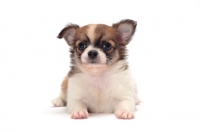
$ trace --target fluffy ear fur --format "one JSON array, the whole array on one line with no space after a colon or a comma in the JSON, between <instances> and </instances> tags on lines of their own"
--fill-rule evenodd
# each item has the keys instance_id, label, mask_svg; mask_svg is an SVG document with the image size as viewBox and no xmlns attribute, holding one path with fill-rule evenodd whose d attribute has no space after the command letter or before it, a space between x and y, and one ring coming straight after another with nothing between
<instances>
[{"instance_id":1,"label":"fluffy ear fur","mask_svg":"<svg viewBox=\"0 0 200 132\"><path fill-rule=\"evenodd\" d=\"M70 24L68 25L59 33L58 38L61 38L59 39L64 38L68 44L69 45L71 45L69 46L73 45L75 36L76 34L76 32L79 27L78 25L74 24Z\"/></svg>"},{"instance_id":2,"label":"fluffy ear fur","mask_svg":"<svg viewBox=\"0 0 200 132\"><path fill-rule=\"evenodd\" d=\"M115 28L116 29L119 35L119 40L122 44L127 45L130 41L132 37L135 32L137 24L137 22L129 19L125 19L127 20L123 20L119 22L112 25L114 29Z\"/></svg>"}]
</instances>

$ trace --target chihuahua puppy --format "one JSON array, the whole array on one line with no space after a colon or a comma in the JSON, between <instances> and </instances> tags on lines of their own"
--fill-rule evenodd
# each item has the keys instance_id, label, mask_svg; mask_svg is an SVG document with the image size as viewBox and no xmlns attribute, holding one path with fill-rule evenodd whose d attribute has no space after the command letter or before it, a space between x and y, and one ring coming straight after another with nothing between
<instances>
[{"instance_id":1,"label":"chihuahua puppy","mask_svg":"<svg viewBox=\"0 0 200 132\"><path fill-rule=\"evenodd\" d=\"M115 113L116 117L122 119L130 119L134 118L134 113L136 105L140 102L137 96L137 91L135 82L131 75L131 73L126 60L127 53L126 46L130 41L132 37L135 32L137 23L132 20L126 19L114 24L110 26L102 24L91 24L81 27L75 24L69 24L59 33L58 38L64 38L70 47L71 57L71 69L66 77L63 81L61 91L58 97L52 101L54 106L59 107L67 105L68 111L73 119L82 119L87 118L89 112L100 113Z\"/></svg>"}]
</instances>

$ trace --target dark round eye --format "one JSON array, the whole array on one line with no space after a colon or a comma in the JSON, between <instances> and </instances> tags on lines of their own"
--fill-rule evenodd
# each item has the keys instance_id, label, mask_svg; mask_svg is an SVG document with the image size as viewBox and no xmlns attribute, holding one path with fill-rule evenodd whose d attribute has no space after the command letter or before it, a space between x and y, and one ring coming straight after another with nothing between
<instances>
[{"instance_id":1,"label":"dark round eye","mask_svg":"<svg viewBox=\"0 0 200 132\"><path fill-rule=\"evenodd\" d=\"M86 44L85 44L81 42L80 44L79 42L78 48L79 50L83 50L87 47Z\"/></svg>"},{"instance_id":2,"label":"dark round eye","mask_svg":"<svg viewBox=\"0 0 200 132\"><path fill-rule=\"evenodd\" d=\"M103 45L103 49L108 51L109 50L113 47L112 46L110 43L106 43Z\"/></svg>"}]
</instances>

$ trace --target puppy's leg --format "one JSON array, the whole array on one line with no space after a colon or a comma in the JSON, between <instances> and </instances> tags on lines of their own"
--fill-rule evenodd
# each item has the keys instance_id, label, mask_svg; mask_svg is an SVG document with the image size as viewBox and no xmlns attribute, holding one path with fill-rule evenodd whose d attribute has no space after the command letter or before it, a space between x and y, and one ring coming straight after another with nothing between
<instances>
[{"instance_id":1,"label":"puppy's leg","mask_svg":"<svg viewBox=\"0 0 200 132\"><path fill-rule=\"evenodd\" d=\"M134 117L134 113L133 113L135 109L135 103L131 102L133 101L123 100L125 101L120 101L116 107L115 110L115 116L116 114L117 118L122 119L133 119Z\"/></svg>"},{"instance_id":2,"label":"puppy's leg","mask_svg":"<svg viewBox=\"0 0 200 132\"><path fill-rule=\"evenodd\" d=\"M83 82L80 82L82 81L78 79L80 78L73 77L75 78L70 78L70 81L68 85L69 86L68 89L68 98L67 96L68 104L67 102L68 113L71 114L71 118L74 119L83 119L88 117L88 113L86 104L84 103L82 99L85 97L87 97L87 93L85 89L81 88L84 86L82 86Z\"/></svg>"},{"instance_id":3,"label":"puppy's leg","mask_svg":"<svg viewBox=\"0 0 200 132\"><path fill-rule=\"evenodd\" d=\"M67 101L67 95L68 81L68 77L66 76L62 83L61 88L61 90L59 96L53 100L52 99L52 104L57 107L61 107L66 105Z\"/></svg>"},{"instance_id":4,"label":"puppy's leg","mask_svg":"<svg viewBox=\"0 0 200 132\"><path fill-rule=\"evenodd\" d=\"M88 112L86 107L84 103L83 105L83 102L79 101L72 101L74 102L70 101L70 103L68 105L68 112L71 113L71 118L74 119L84 119L88 117Z\"/></svg>"}]
</instances>

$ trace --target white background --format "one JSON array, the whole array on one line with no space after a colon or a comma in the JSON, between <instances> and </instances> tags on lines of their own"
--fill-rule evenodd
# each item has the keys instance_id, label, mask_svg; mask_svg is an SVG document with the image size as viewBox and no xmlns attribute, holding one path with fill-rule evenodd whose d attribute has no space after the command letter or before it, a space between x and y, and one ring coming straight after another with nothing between
<instances>
[{"instance_id":1,"label":"white background","mask_svg":"<svg viewBox=\"0 0 200 132\"><path fill-rule=\"evenodd\" d=\"M200 131L200 44L200 4L199 0L167 0L137 1L131 0L115 1L103 0L99 1L89 0L65 0L61 1L57 0L46 1L32 0L1 0L0 3L0 132L14 131L25 132L33 131L36 132L48 132L53 131L58 132L67 131L71 132L76 131L121 131L144 132L148 131L161 132L165 131L170 132L186 131L195 132ZM129 54L129 60L133 75L138 85L139 95L142 102L137 108L134 120L125 121L116 119L113 114L91 114L87 120L71 120L68 114L65 107L59 108L52 107L51 100L56 97L59 91L62 80L69 69L69 48L65 41L56 38L61 29L69 22L75 23L82 26L91 23L98 23L111 24L127 18L132 19L138 22L137 30L132 41L128 46Z\"/></svg>"}]
</instances>

